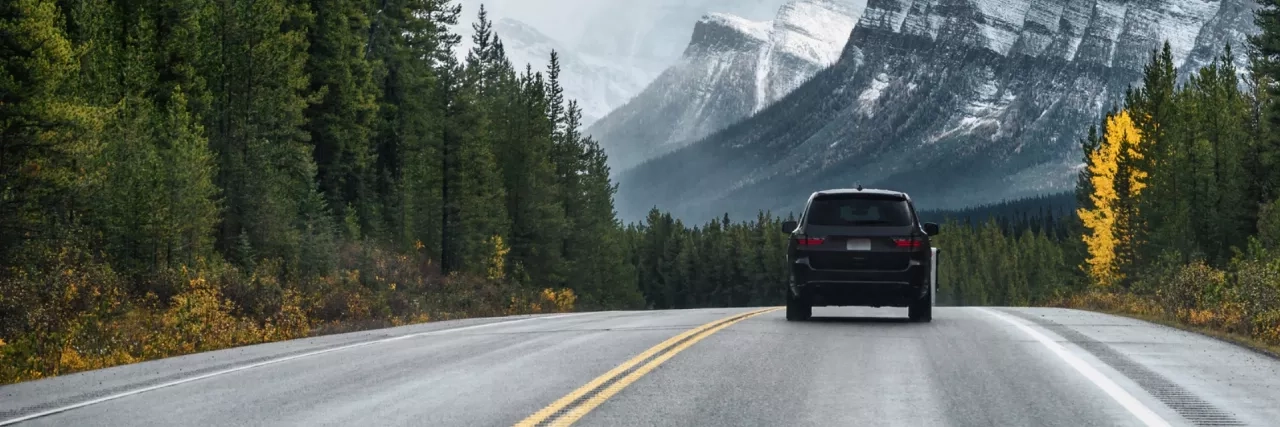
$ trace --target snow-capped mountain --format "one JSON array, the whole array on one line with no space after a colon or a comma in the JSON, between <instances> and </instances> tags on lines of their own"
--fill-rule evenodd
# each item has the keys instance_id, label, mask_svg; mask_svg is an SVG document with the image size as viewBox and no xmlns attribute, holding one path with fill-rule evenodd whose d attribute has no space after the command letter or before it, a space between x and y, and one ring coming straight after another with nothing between
<instances>
[{"instance_id":1,"label":"snow-capped mountain","mask_svg":"<svg viewBox=\"0 0 1280 427\"><path fill-rule=\"evenodd\" d=\"M1140 85L1141 69L1164 40L1170 41L1173 56L1184 73L1206 64L1229 43L1236 48L1238 69L1245 70L1245 38L1256 31L1251 16L1257 5L1250 0L871 0L863 12L836 65L818 73L794 92L752 116L689 146L650 161L620 175L619 212L626 219L637 219L655 204L681 217L700 220L721 214L754 215L758 210L795 211L812 190L856 185L896 188L911 193L921 209L952 208L1071 189L1081 156L1078 142L1106 109L1120 102L1127 87ZM651 127L674 126L670 123L647 123Z\"/></svg>"},{"instance_id":2,"label":"snow-capped mountain","mask_svg":"<svg viewBox=\"0 0 1280 427\"><path fill-rule=\"evenodd\" d=\"M452 30L463 37L464 44L457 51L459 57L465 56L479 8L484 6L503 40L512 63L521 68L528 62L537 70L544 70L550 50L554 48L563 57L562 77L567 96L580 102L584 109L584 123L588 124L625 103L677 59L688 41L692 22L709 11L723 11L755 19L769 19L786 0L455 0L463 9L461 20Z\"/></svg>"},{"instance_id":3,"label":"snow-capped mountain","mask_svg":"<svg viewBox=\"0 0 1280 427\"><path fill-rule=\"evenodd\" d=\"M587 132L601 142L609 154L612 169L620 171L704 137L752 114L787 95L819 71L835 63L849 35L866 6L866 0L792 0L781 7L772 22L757 22L729 14L715 13L707 14L695 24L691 38L680 60L666 70L633 99L591 126Z\"/></svg>"},{"instance_id":4,"label":"snow-capped mountain","mask_svg":"<svg viewBox=\"0 0 1280 427\"><path fill-rule=\"evenodd\" d=\"M625 60L580 53L566 47L562 43L547 36L531 26L512 18L500 18L494 22L493 30L501 39L508 58L518 71L523 71L525 64L530 64L534 71L545 72L552 50L560 55L561 70L561 83L565 90L566 98L578 101L583 110L583 122L588 125L624 103L638 92L655 76L641 67L629 66ZM471 48L468 37L458 51L463 56Z\"/></svg>"},{"instance_id":5,"label":"snow-capped mountain","mask_svg":"<svg viewBox=\"0 0 1280 427\"><path fill-rule=\"evenodd\" d=\"M784 5L780 10L768 43L764 47L757 71L757 103L753 113L790 93L819 71L835 63L849 38L850 33L866 9L867 0L794 0Z\"/></svg>"},{"instance_id":6,"label":"snow-capped mountain","mask_svg":"<svg viewBox=\"0 0 1280 427\"><path fill-rule=\"evenodd\" d=\"M655 75L679 59L687 46L694 28L691 24L710 12L727 13L750 20L765 21L773 19L786 0L591 0L600 5L596 10L576 14L584 26L575 46L585 52L600 55L614 55L632 58L642 64L657 65ZM565 0L542 0L549 5Z\"/></svg>"}]
</instances>

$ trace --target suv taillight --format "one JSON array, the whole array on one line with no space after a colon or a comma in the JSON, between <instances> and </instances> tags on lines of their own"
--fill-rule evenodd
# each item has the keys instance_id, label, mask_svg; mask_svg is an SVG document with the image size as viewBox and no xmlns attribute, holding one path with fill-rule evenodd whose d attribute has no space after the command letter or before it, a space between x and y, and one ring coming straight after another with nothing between
<instances>
[{"instance_id":1,"label":"suv taillight","mask_svg":"<svg viewBox=\"0 0 1280 427\"><path fill-rule=\"evenodd\" d=\"M910 237L908 238L894 238L893 240L896 247L903 248L918 249L922 247L923 241L917 237Z\"/></svg>"},{"instance_id":2,"label":"suv taillight","mask_svg":"<svg viewBox=\"0 0 1280 427\"><path fill-rule=\"evenodd\" d=\"M801 237L796 239L797 245L802 246L817 246L823 244L825 240L824 238Z\"/></svg>"}]
</instances>

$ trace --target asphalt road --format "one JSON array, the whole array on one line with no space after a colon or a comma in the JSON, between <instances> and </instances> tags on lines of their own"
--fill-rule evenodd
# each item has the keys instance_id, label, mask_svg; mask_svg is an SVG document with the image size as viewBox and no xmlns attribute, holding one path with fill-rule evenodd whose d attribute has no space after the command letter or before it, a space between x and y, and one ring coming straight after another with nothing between
<instances>
[{"instance_id":1,"label":"asphalt road","mask_svg":"<svg viewBox=\"0 0 1280 427\"><path fill-rule=\"evenodd\" d=\"M781 311L738 309L590 313L443 322L223 350L0 387L0 424L43 426L330 425L493 426L565 424L615 426L993 426L1280 425L1280 360L1195 334L1125 318L1065 309L937 308L933 323L907 323L904 309L817 308L812 322L786 322Z\"/></svg>"}]
</instances>

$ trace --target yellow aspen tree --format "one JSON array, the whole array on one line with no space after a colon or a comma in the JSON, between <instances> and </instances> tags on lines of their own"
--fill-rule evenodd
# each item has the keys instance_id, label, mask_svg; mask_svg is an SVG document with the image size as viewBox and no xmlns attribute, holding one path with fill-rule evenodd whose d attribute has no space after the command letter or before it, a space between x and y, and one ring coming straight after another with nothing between
<instances>
[{"instance_id":1,"label":"yellow aspen tree","mask_svg":"<svg viewBox=\"0 0 1280 427\"><path fill-rule=\"evenodd\" d=\"M505 279L505 263L507 255L511 250L504 242L501 236L494 235L488 240L493 250L488 261L487 272L487 277L492 280L501 280Z\"/></svg>"},{"instance_id":2,"label":"yellow aspen tree","mask_svg":"<svg viewBox=\"0 0 1280 427\"><path fill-rule=\"evenodd\" d=\"M1140 143L1142 135L1127 111L1123 111L1107 117L1105 134L1096 149L1088 155L1088 166L1093 192L1090 196L1094 208L1078 210L1078 215L1089 232L1082 236L1088 250L1088 270L1095 284L1102 287L1107 287L1121 279L1117 248L1129 241L1130 236L1121 235L1120 230L1128 229L1121 222L1127 220L1127 215L1122 215L1121 202L1137 195L1145 186L1146 172L1121 163L1121 149L1128 146L1128 157L1136 161L1142 158ZM1128 168L1121 174L1121 167Z\"/></svg>"}]
</instances>

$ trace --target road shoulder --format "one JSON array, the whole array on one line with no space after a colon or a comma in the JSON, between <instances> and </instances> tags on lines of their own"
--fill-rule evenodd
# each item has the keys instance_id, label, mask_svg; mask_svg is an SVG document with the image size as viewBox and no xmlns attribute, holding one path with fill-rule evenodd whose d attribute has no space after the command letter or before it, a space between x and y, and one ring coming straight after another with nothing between
<instances>
[{"instance_id":1,"label":"road shoulder","mask_svg":"<svg viewBox=\"0 0 1280 427\"><path fill-rule=\"evenodd\" d=\"M999 310L1027 321L1060 337L1108 366L1193 425L1266 425L1280 418L1280 408L1274 405L1280 399L1280 359L1205 335L1134 318L1081 310L1054 308L1004 308Z\"/></svg>"}]
</instances>

